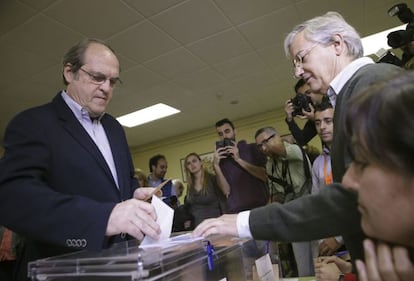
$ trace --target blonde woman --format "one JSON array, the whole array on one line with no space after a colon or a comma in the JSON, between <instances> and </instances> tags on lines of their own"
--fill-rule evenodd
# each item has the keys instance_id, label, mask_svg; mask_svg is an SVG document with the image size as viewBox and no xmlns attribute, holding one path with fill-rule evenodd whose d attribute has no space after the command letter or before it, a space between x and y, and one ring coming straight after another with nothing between
<instances>
[{"instance_id":1,"label":"blonde woman","mask_svg":"<svg viewBox=\"0 0 414 281\"><path fill-rule=\"evenodd\" d=\"M218 217L225 212L225 197L217 183L215 175L211 174L203 167L203 163L200 157L197 153L190 153L185 158L185 168L188 182L186 199L184 204L188 205L190 212L194 218L194 226L196 226L205 219Z\"/></svg>"}]
</instances>

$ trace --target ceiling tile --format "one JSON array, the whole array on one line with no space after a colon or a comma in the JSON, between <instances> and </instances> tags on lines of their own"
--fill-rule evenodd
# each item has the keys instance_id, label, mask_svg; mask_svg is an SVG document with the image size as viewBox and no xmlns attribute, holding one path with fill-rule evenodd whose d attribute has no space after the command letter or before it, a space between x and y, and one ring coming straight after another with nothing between
<instances>
[{"instance_id":1,"label":"ceiling tile","mask_svg":"<svg viewBox=\"0 0 414 281\"><path fill-rule=\"evenodd\" d=\"M61 0L55 1L57 0L35 0L37 1L29 0L18 0L18 1L27 5L35 9L36 10L40 11L46 8L51 5L59 2Z\"/></svg>"},{"instance_id":2,"label":"ceiling tile","mask_svg":"<svg viewBox=\"0 0 414 281\"><path fill-rule=\"evenodd\" d=\"M155 73L147 69L142 66L136 66L138 67L131 68L126 71L122 73L122 87L126 88L133 94L139 93L139 92L144 90L155 86L160 83L164 83L166 80L162 77Z\"/></svg>"},{"instance_id":3,"label":"ceiling tile","mask_svg":"<svg viewBox=\"0 0 414 281\"><path fill-rule=\"evenodd\" d=\"M239 24L250 20L267 14L273 11L287 6L292 4L291 0L277 0L279 1L271 0L254 0L256 1L248 0L214 0L217 4L230 19L234 24Z\"/></svg>"},{"instance_id":4,"label":"ceiling tile","mask_svg":"<svg viewBox=\"0 0 414 281\"><path fill-rule=\"evenodd\" d=\"M265 72L260 72L252 73L248 76L246 76L234 79L231 82L237 87L246 91L253 91L258 88L260 88L267 87L273 83L275 83L276 79L275 75L270 71L263 71Z\"/></svg>"},{"instance_id":5,"label":"ceiling tile","mask_svg":"<svg viewBox=\"0 0 414 281\"><path fill-rule=\"evenodd\" d=\"M86 1L82 0L65 0L57 4L52 6L44 11L44 13L57 21L62 23L72 29L88 37L95 37L101 39L105 39L114 34L144 19L143 17L134 10L129 8L120 1L107 1L103 2L99 0L90 0ZM107 20L109 19L117 19L115 20Z\"/></svg>"},{"instance_id":6,"label":"ceiling tile","mask_svg":"<svg viewBox=\"0 0 414 281\"><path fill-rule=\"evenodd\" d=\"M147 17L149 17L172 7L186 0L123 0L127 3L132 7Z\"/></svg>"},{"instance_id":7,"label":"ceiling tile","mask_svg":"<svg viewBox=\"0 0 414 281\"><path fill-rule=\"evenodd\" d=\"M178 41L185 44L195 41L226 29L230 27L230 23L222 14L210 0L191 0L174 7L151 18L152 21Z\"/></svg>"},{"instance_id":8,"label":"ceiling tile","mask_svg":"<svg viewBox=\"0 0 414 281\"><path fill-rule=\"evenodd\" d=\"M210 68L206 68L201 70L190 73L179 77L173 80L175 82L185 88L192 90L198 91L207 88L211 87L213 85L217 85L224 82L224 78L216 72Z\"/></svg>"},{"instance_id":9,"label":"ceiling tile","mask_svg":"<svg viewBox=\"0 0 414 281\"><path fill-rule=\"evenodd\" d=\"M0 43L0 53L8 55L1 58L0 73L2 73L1 85L20 84L27 79L33 76L44 69L46 69L55 64L57 62L48 58L42 57L32 52L28 52L18 47L22 45L17 45L14 47L9 46Z\"/></svg>"},{"instance_id":10,"label":"ceiling tile","mask_svg":"<svg viewBox=\"0 0 414 281\"><path fill-rule=\"evenodd\" d=\"M179 48L160 56L152 60L145 62L144 65L155 72L159 73L159 74L169 78L173 78L183 74L202 69L207 66L198 58L192 54L184 48Z\"/></svg>"},{"instance_id":11,"label":"ceiling tile","mask_svg":"<svg viewBox=\"0 0 414 281\"><path fill-rule=\"evenodd\" d=\"M348 22L352 25L357 25L357 22L361 24L361 19L364 12L364 2L357 0L349 0L346 2L335 0L305 0L296 4L297 13L300 17L300 22L304 21L310 18L322 15L329 11L334 11L338 12L343 15Z\"/></svg>"},{"instance_id":12,"label":"ceiling tile","mask_svg":"<svg viewBox=\"0 0 414 281\"><path fill-rule=\"evenodd\" d=\"M261 72L269 69L264 62L259 57L255 51L250 53L246 54L233 58L222 63L216 64L212 67L228 79L235 79L235 78L247 76L252 73Z\"/></svg>"},{"instance_id":13,"label":"ceiling tile","mask_svg":"<svg viewBox=\"0 0 414 281\"><path fill-rule=\"evenodd\" d=\"M233 28L227 30L197 41L188 45L187 44L187 48L207 63L212 64L221 62L240 55L249 52L253 50L253 49L246 41L241 35L240 32Z\"/></svg>"},{"instance_id":14,"label":"ceiling tile","mask_svg":"<svg viewBox=\"0 0 414 281\"><path fill-rule=\"evenodd\" d=\"M82 39L82 37L68 29L64 26L40 14L39 14L19 26L11 33L7 34L0 39L6 43L24 51L32 53L36 55L51 59L56 62L60 62L61 58L68 48L78 41ZM17 60L18 62L22 62L22 60Z\"/></svg>"},{"instance_id":15,"label":"ceiling tile","mask_svg":"<svg viewBox=\"0 0 414 281\"><path fill-rule=\"evenodd\" d=\"M108 43L119 53L139 63L152 59L172 50L180 46L179 44L173 40L166 34L148 21L144 21L139 24L132 27L124 32L120 33L108 40Z\"/></svg>"},{"instance_id":16,"label":"ceiling tile","mask_svg":"<svg viewBox=\"0 0 414 281\"><path fill-rule=\"evenodd\" d=\"M2 0L0 3L0 36L10 31L17 26L23 23L33 16L35 15L35 11L25 5L20 4L19 2L7 0ZM7 12L11 10L13 11L13 13Z\"/></svg>"},{"instance_id":17,"label":"ceiling tile","mask_svg":"<svg viewBox=\"0 0 414 281\"><path fill-rule=\"evenodd\" d=\"M247 39L249 43L257 49L262 48L268 45L273 44L280 42L283 42L285 36L299 21L293 6L289 6L289 7L277 10L265 16L248 22L244 24L238 26L239 29Z\"/></svg>"}]
</instances>

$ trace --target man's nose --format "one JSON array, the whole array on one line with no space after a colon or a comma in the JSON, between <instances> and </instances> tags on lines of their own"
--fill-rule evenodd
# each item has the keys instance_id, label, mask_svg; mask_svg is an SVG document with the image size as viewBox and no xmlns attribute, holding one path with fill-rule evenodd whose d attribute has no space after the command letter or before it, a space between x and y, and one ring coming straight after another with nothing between
<instances>
[{"instance_id":1,"label":"man's nose","mask_svg":"<svg viewBox=\"0 0 414 281\"><path fill-rule=\"evenodd\" d=\"M303 68L300 66L296 67L295 65L294 70L294 77L297 79L301 79L304 72Z\"/></svg>"},{"instance_id":2,"label":"man's nose","mask_svg":"<svg viewBox=\"0 0 414 281\"><path fill-rule=\"evenodd\" d=\"M113 90L113 86L111 84L109 79L106 79L101 85L101 89L103 89L106 93Z\"/></svg>"}]
</instances>

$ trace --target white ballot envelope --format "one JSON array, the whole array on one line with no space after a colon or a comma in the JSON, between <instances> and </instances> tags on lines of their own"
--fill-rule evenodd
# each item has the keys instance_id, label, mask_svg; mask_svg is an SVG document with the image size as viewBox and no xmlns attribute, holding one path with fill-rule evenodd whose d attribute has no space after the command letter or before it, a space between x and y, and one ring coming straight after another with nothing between
<instances>
[{"instance_id":1,"label":"white ballot envelope","mask_svg":"<svg viewBox=\"0 0 414 281\"><path fill-rule=\"evenodd\" d=\"M156 196L152 196L152 200L151 203L154 207L157 215L157 219L156 222L160 225L161 231L160 237L157 241L147 236L146 235L140 245L141 246L156 244L168 239L170 237L172 230L174 211L173 209Z\"/></svg>"}]
</instances>

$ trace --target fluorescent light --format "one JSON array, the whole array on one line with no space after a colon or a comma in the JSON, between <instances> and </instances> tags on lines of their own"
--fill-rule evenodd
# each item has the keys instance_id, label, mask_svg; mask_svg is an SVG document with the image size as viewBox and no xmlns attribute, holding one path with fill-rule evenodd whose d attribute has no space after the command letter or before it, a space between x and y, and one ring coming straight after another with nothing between
<instances>
[{"instance_id":1,"label":"fluorescent light","mask_svg":"<svg viewBox=\"0 0 414 281\"><path fill-rule=\"evenodd\" d=\"M157 104L153 105L137 111L116 118L123 126L128 127L132 127L140 125L159 119L175 114L180 112L180 110L164 104L162 102Z\"/></svg>"},{"instance_id":2,"label":"fluorescent light","mask_svg":"<svg viewBox=\"0 0 414 281\"><path fill-rule=\"evenodd\" d=\"M402 29L405 30L406 26L406 24L404 24L378 33L362 38L362 43L364 51L364 56L370 55L376 53L380 48L387 50L391 48L387 43L387 35L391 32Z\"/></svg>"}]
</instances>

